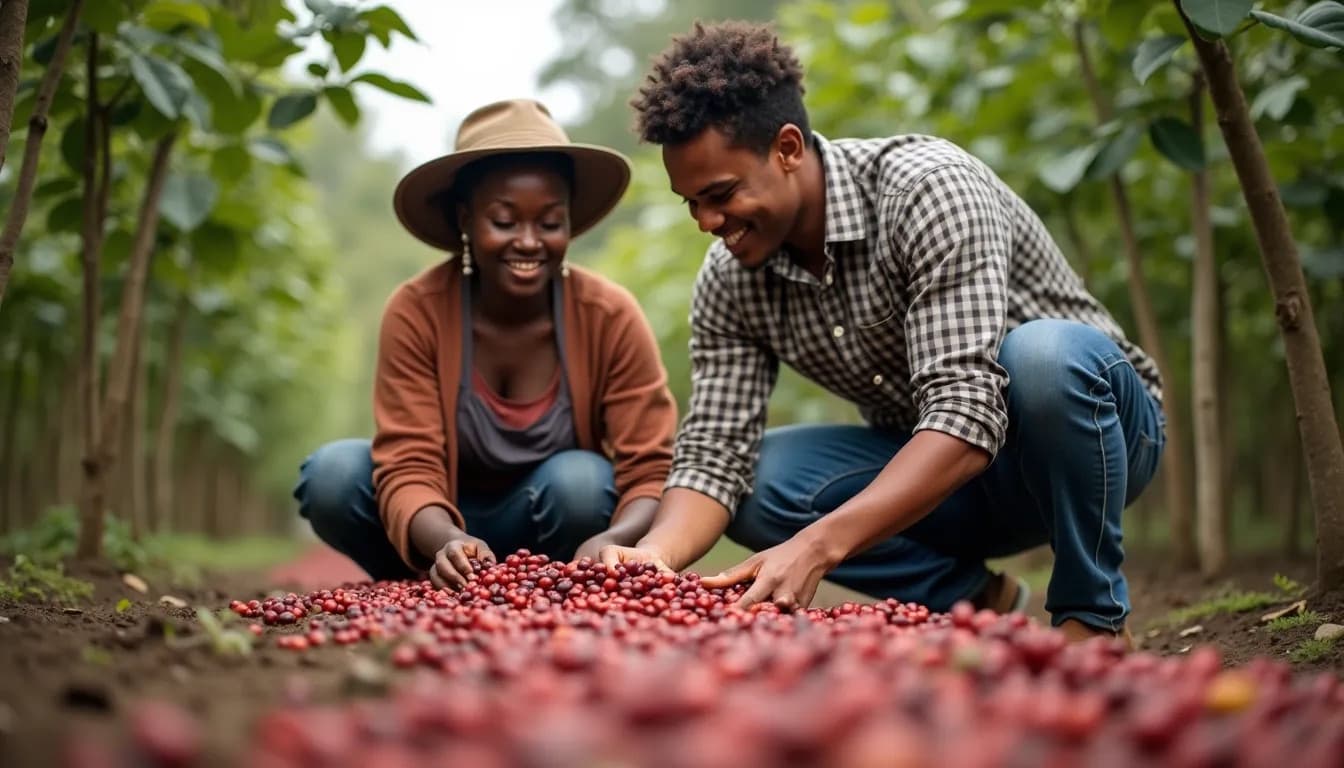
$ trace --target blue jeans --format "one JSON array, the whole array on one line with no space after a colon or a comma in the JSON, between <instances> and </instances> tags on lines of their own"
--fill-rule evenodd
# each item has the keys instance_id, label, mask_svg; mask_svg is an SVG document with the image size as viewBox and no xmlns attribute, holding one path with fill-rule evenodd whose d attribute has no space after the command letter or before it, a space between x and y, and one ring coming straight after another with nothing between
<instances>
[{"instance_id":1,"label":"blue jeans","mask_svg":"<svg viewBox=\"0 0 1344 768\"><path fill-rule=\"evenodd\" d=\"M589 451L571 450L552 455L515 487L492 497L459 493L458 506L466 521L467 532L485 541L500 558L523 547L566 561L585 540L607 528L617 502L612 466L604 457ZM380 520L372 479L371 441L364 439L345 439L323 445L301 464L299 481L292 493L299 503L299 513L309 521L319 538L357 563L375 580L411 578L415 575L395 551Z\"/></svg>"},{"instance_id":2,"label":"blue jeans","mask_svg":"<svg viewBox=\"0 0 1344 768\"><path fill-rule=\"evenodd\" d=\"M1130 610L1126 581L1120 569L1123 560L1121 511L1140 494L1156 471L1164 443L1165 416L1117 345L1101 332L1080 323L1038 319L1007 333L998 360L1011 376L1007 394L1009 425L1005 443L989 467L914 526L844 562L827 577L869 595L919 602L939 611L981 592L990 577L984 559L1011 555L1045 543L1052 547L1056 561L1044 605L1056 625L1067 619L1118 632ZM758 550L779 544L867 487L910 437L863 426L790 426L768 430L763 440L753 491L740 505L727 534L739 544Z\"/></svg>"}]
</instances>

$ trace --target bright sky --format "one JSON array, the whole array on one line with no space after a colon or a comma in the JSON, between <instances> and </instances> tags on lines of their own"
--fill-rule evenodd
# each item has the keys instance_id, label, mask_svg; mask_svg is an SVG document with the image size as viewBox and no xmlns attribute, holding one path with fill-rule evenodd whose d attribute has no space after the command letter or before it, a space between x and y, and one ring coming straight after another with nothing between
<instances>
[{"instance_id":1,"label":"bright sky","mask_svg":"<svg viewBox=\"0 0 1344 768\"><path fill-rule=\"evenodd\" d=\"M375 152L403 151L412 165L449 151L461 119L478 106L504 98L529 97L542 101L562 123L579 114L578 95L571 89L538 90L538 74L563 43L551 20L560 0L381 0L400 14L421 41L416 44L396 34L388 51L372 39L355 71L372 70L415 85L434 101L429 105L393 97L367 85L354 87ZM327 45L317 35L309 48L325 60ZM302 9L302 0L289 0L290 7ZM307 60L293 69L300 74ZM298 10L303 19L307 10Z\"/></svg>"}]
</instances>

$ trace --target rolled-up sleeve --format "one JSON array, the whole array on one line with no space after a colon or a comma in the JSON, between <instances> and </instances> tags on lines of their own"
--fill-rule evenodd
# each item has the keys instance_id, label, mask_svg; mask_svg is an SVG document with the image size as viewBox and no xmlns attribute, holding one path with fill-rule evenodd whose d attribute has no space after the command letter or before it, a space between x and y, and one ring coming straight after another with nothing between
<instances>
[{"instance_id":1,"label":"rolled-up sleeve","mask_svg":"<svg viewBox=\"0 0 1344 768\"><path fill-rule=\"evenodd\" d=\"M749 338L740 315L740 305L733 300L728 282L711 253L697 276L692 296L690 353L692 370L692 389L689 411L676 439L673 467L665 487L684 487L704 494L718 501L734 515L738 502L750 491L754 478L754 469L766 420L767 404L778 375L778 360L759 343Z\"/></svg>"},{"instance_id":2,"label":"rolled-up sleeve","mask_svg":"<svg viewBox=\"0 0 1344 768\"><path fill-rule=\"evenodd\" d=\"M927 172L916 184L888 197L890 221L897 222L893 235L894 253L903 260L912 298L906 320L913 397L920 416L914 431L933 430L950 434L995 455L1004 442L1008 421L1005 399L1008 375L997 359L1005 333L1008 302L1007 278L1012 238L1011 218L990 182L973 167L950 163Z\"/></svg>"}]
</instances>

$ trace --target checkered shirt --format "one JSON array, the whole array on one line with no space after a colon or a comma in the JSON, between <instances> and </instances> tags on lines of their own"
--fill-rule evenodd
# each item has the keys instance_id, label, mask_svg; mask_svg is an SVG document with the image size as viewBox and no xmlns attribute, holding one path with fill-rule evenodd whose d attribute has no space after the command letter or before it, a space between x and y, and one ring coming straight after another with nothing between
<instances>
[{"instance_id":1,"label":"checkered shirt","mask_svg":"<svg viewBox=\"0 0 1344 768\"><path fill-rule=\"evenodd\" d=\"M690 408L677 437L673 468L665 487L686 487L710 496L732 511L751 487L770 395L782 362L858 407L863 418L875 427L912 432L929 429L947 433L996 455L1008 426L1005 398L1008 376L996 360L1005 332L1038 317L1069 319L1096 327L1115 340L1160 403L1162 382L1154 362L1128 340L1108 311L1086 290L1035 213L987 165L948 141L928 136L904 135L880 139L817 139L826 174L825 271L820 281L780 251L756 271L742 268L719 239L711 245L696 280L692 296L690 349L693 383Z\"/></svg>"}]
</instances>

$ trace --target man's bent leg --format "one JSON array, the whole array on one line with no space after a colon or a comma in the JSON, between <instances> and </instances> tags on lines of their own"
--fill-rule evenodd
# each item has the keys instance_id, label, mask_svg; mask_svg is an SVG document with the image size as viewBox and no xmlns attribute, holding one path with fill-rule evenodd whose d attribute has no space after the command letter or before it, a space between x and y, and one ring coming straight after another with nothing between
<instances>
[{"instance_id":1,"label":"man's bent leg","mask_svg":"<svg viewBox=\"0 0 1344 768\"><path fill-rule=\"evenodd\" d=\"M731 540L757 551L782 543L868 486L909 437L861 426L823 425L796 425L768 430L763 440L753 491L740 505L727 532ZM826 577L830 580L872 596L920 603L939 611L948 610L957 600L973 598L984 589L991 575L968 545L966 524L977 516L982 505L975 489L964 489L954 494L930 515L899 536L892 537L845 561Z\"/></svg>"},{"instance_id":2,"label":"man's bent leg","mask_svg":"<svg viewBox=\"0 0 1344 768\"><path fill-rule=\"evenodd\" d=\"M986 555L1004 555L1049 541L1056 560L1045 603L1055 625L1071 619L1101 630L1120 632L1130 609L1126 580L1120 570L1123 559L1121 516L1123 508L1139 494L1154 472L1163 446L1162 414L1120 348L1101 331L1077 322L1038 319L1008 333L998 358L1011 377L1008 393L1009 428L1006 442L993 464L977 482L998 510L984 520L996 549Z\"/></svg>"},{"instance_id":3,"label":"man's bent leg","mask_svg":"<svg viewBox=\"0 0 1344 768\"><path fill-rule=\"evenodd\" d=\"M357 563L375 580L413 578L414 574L404 563L387 537L381 522L373 489L370 441L365 439L345 439L326 444L309 456L301 465L299 481L292 494L299 503L299 513L309 521L319 538Z\"/></svg>"}]
</instances>

